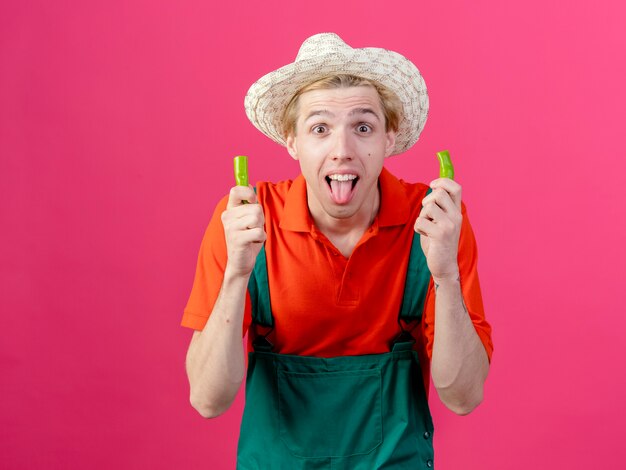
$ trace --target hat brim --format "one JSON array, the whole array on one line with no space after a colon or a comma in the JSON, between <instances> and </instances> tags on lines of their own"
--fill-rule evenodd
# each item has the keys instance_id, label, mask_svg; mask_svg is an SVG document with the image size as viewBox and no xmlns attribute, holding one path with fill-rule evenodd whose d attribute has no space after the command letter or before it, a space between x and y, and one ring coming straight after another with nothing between
<instances>
[{"instance_id":1,"label":"hat brim","mask_svg":"<svg viewBox=\"0 0 626 470\"><path fill-rule=\"evenodd\" d=\"M303 87L315 81L330 75L343 74L351 74L379 83L397 95L401 102L403 108L396 138L396 143L392 155L404 152L416 143L427 119L429 102L425 83L419 71L412 62L396 52L378 48L370 48L354 49L350 48L346 51L338 52L331 50L284 66L262 77L250 87L245 99L246 114L255 127L274 141L284 146L287 144L282 134L282 118L286 107L294 95Z\"/></svg>"}]
</instances>

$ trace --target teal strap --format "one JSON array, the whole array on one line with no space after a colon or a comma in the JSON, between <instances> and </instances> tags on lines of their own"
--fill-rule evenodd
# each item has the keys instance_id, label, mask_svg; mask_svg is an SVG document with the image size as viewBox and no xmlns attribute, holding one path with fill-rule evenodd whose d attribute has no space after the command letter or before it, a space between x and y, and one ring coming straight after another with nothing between
<instances>
[{"instance_id":1,"label":"teal strap","mask_svg":"<svg viewBox=\"0 0 626 470\"><path fill-rule=\"evenodd\" d=\"M248 289L250 294L252 315L253 322L265 327L273 327L274 323L272 315L267 268L267 260L264 244L256 259L256 262L248 284Z\"/></svg>"},{"instance_id":2,"label":"teal strap","mask_svg":"<svg viewBox=\"0 0 626 470\"><path fill-rule=\"evenodd\" d=\"M392 351L394 352L407 351L411 351L413 348L415 341L411 339L412 340L406 341L401 341L393 342L392 345Z\"/></svg>"},{"instance_id":3,"label":"teal strap","mask_svg":"<svg viewBox=\"0 0 626 470\"><path fill-rule=\"evenodd\" d=\"M255 265L249 279L248 288L251 300L251 311L253 322L262 326L273 328L274 324L271 308L271 303L269 293L269 287L265 246L263 245L256 259ZM256 185L253 190L257 193Z\"/></svg>"},{"instance_id":4,"label":"teal strap","mask_svg":"<svg viewBox=\"0 0 626 470\"><path fill-rule=\"evenodd\" d=\"M430 281L431 274L428 268L425 256L421 248L420 239L420 234L415 232L412 240L402 305L400 312L399 318L407 322L415 320L419 321L422 317L426 295ZM426 194L431 193L430 187Z\"/></svg>"}]
</instances>

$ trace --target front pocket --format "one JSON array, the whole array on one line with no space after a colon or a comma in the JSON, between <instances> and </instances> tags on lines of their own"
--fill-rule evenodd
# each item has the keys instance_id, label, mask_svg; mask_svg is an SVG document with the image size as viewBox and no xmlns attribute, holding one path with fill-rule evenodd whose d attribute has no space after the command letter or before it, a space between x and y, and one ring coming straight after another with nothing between
<instances>
[{"instance_id":1,"label":"front pocket","mask_svg":"<svg viewBox=\"0 0 626 470\"><path fill-rule=\"evenodd\" d=\"M294 372L278 370L279 418L279 430L281 439L292 454L305 458L345 457L360 454L367 454L380 445L382 441L381 371L378 367L373 369L332 372L316 372L310 373Z\"/></svg>"}]
</instances>

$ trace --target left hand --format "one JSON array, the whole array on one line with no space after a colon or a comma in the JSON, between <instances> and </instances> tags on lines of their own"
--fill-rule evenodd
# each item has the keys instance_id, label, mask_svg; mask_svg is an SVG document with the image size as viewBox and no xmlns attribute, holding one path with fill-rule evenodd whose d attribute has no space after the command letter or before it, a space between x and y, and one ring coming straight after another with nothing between
<instances>
[{"instance_id":1,"label":"left hand","mask_svg":"<svg viewBox=\"0 0 626 470\"><path fill-rule=\"evenodd\" d=\"M460 233L462 223L461 200L461 185L448 178L440 178L431 182L432 192L422 200L423 207L414 225L414 230L420 234L421 246L427 261L428 267L434 280L443 279L457 279L459 274L457 258Z\"/></svg>"}]
</instances>

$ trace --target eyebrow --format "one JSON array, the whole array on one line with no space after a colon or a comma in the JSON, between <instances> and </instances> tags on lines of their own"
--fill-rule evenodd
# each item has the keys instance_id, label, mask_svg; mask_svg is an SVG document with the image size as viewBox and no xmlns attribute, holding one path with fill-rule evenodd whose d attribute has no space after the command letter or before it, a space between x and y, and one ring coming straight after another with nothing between
<instances>
[{"instance_id":1,"label":"eyebrow","mask_svg":"<svg viewBox=\"0 0 626 470\"><path fill-rule=\"evenodd\" d=\"M379 120L381 119L376 112L370 108L364 107L362 108L356 108L349 113L349 116L364 114L370 114L374 116ZM324 109L320 110L313 111L307 115L304 121L306 122L311 118L315 116L324 116L335 117L334 113Z\"/></svg>"},{"instance_id":2,"label":"eyebrow","mask_svg":"<svg viewBox=\"0 0 626 470\"><path fill-rule=\"evenodd\" d=\"M327 110L316 110L318 111L313 111L307 115L304 121L306 122L307 121L311 118L315 116L319 116L324 115L332 117L334 116L334 114Z\"/></svg>"},{"instance_id":3,"label":"eyebrow","mask_svg":"<svg viewBox=\"0 0 626 470\"><path fill-rule=\"evenodd\" d=\"M376 112L373 109L369 108L356 108L349 113L349 116L353 116L359 114L371 114L375 116L376 118L380 120L380 118Z\"/></svg>"}]
</instances>

